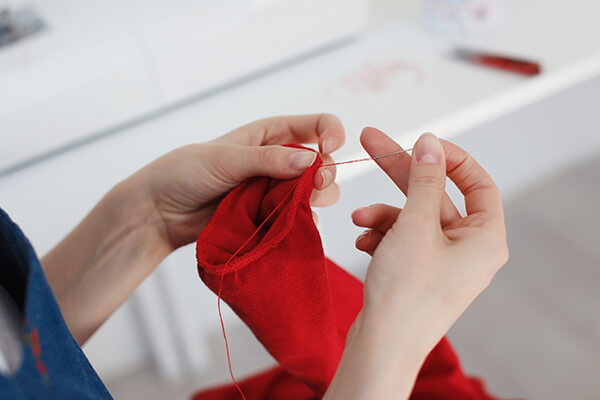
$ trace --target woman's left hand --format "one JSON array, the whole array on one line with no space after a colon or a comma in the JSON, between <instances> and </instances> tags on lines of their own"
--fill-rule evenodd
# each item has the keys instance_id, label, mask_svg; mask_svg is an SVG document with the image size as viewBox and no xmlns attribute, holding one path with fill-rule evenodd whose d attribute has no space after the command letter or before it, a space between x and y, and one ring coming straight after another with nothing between
<instances>
[{"instance_id":1,"label":"woman's left hand","mask_svg":"<svg viewBox=\"0 0 600 400\"><path fill-rule=\"evenodd\" d=\"M286 143L318 143L325 164L331 162L330 153L343 145L345 132L339 120L330 114L314 115L270 118L251 123L209 143L190 145L177 149L149 164L113 188L72 232L42 259L44 270L61 309L64 318L78 343L83 344L97 329L133 292L136 288L170 252L183 245L194 241L207 224L220 201L227 192L246 179L253 176L268 176L280 179L289 179L300 175L315 160L316 152L279 146ZM315 189L311 201L313 206L325 206L336 202L340 189L334 184L335 168L323 166L315 176Z\"/></svg>"},{"instance_id":2,"label":"woman's left hand","mask_svg":"<svg viewBox=\"0 0 600 400\"><path fill-rule=\"evenodd\" d=\"M329 154L342 146L345 139L343 126L337 117L327 114L277 117L255 121L208 143L189 145L175 150L151 163L128 179L134 190L142 190L140 200L150 202L153 207L142 207L155 213L149 220L154 221L169 249L173 250L197 239L199 233L205 227L220 201L226 193L249 177L256 176L267 176L279 179L289 179L299 176L315 161L316 153L309 151L280 146L289 143L317 143L324 163L333 162ZM327 206L336 202L339 196L339 187L334 183L336 167L322 167L315 176L314 183L315 190L311 198L311 206Z\"/></svg>"}]
</instances>

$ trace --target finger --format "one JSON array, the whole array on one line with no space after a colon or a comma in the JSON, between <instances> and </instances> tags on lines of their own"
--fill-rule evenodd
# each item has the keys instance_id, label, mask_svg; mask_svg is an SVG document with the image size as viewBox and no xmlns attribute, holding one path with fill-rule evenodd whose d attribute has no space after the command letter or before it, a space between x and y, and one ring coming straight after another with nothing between
<instances>
[{"instance_id":1,"label":"finger","mask_svg":"<svg viewBox=\"0 0 600 400\"><path fill-rule=\"evenodd\" d=\"M358 236L355 243L355 247L360 250L372 255L384 236L382 233L374 230L367 230Z\"/></svg>"},{"instance_id":2,"label":"finger","mask_svg":"<svg viewBox=\"0 0 600 400\"><path fill-rule=\"evenodd\" d=\"M340 194L340 190L338 184L333 184L322 190L313 190L311 195L310 202L311 206L316 207L324 207L331 206L339 200Z\"/></svg>"},{"instance_id":3,"label":"finger","mask_svg":"<svg viewBox=\"0 0 600 400\"><path fill-rule=\"evenodd\" d=\"M390 229L397 219L402 209L384 204L375 204L373 205L355 210L352 214L353 223L358 226L373 229L383 233Z\"/></svg>"},{"instance_id":4,"label":"finger","mask_svg":"<svg viewBox=\"0 0 600 400\"><path fill-rule=\"evenodd\" d=\"M406 213L414 214L418 214L425 217L429 217L439 226L441 207L444 198L446 173L445 160L444 152L441 143L437 137L430 133L422 134L415 144L409 170L408 190L406 203L404 209Z\"/></svg>"},{"instance_id":5,"label":"finger","mask_svg":"<svg viewBox=\"0 0 600 400\"><path fill-rule=\"evenodd\" d=\"M472 156L464 150L452 143L445 141L441 141L446 155L446 160L448 173L448 177L453 181L464 196L466 209L468 215L479 213L485 214L489 221L499 222L504 225L504 220L502 203L499 191L496 185L490 176Z\"/></svg>"},{"instance_id":6,"label":"finger","mask_svg":"<svg viewBox=\"0 0 600 400\"><path fill-rule=\"evenodd\" d=\"M312 115L286 116L273 117L256 121L239 128L216 140L221 143L238 144L252 146L292 143L318 143L321 153L328 154L340 148L345 140L345 133L342 123L336 116L329 114L314 114Z\"/></svg>"},{"instance_id":7,"label":"finger","mask_svg":"<svg viewBox=\"0 0 600 400\"><path fill-rule=\"evenodd\" d=\"M409 170L411 156L406 152L394 156L378 158L375 161L400 189L405 194L407 193ZM381 131L375 128L369 127L362 130L360 140L362 145L369 154L373 157L379 155L404 150L396 142ZM461 218L460 213L445 192L441 208L441 221L443 227Z\"/></svg>"},{"instance_id":8,"label":"finger","mask_svg":"<svg viewBox=\"0 0 600 400\"><path fill-rule=\"evenodd\" d=\"M336 173L336 166L328 166L319 168L314 177L314 187L317 189L323 189L330 185L335 181ZM321 155L322 161L323 159L323 164L329 164L333 163L333 159L328 155Z\"/></svg>"},{"instance_id":9,"label":"finger","mask_svg":"<svg viewBox=\"0 0 600 400\"><path fill-rule=\"evenodd\" d=\"M290 179L299 176L314 162L317 156L316 152L280 146L251 146L229 145L219 145L210 153L216 158L213 164L222 177L234 183L238 183L250 177L257 176L267 176L278 179Z\"/></svg>"},{"instance_id":10,"label":"finger","mask_svg":"<svg viewBox=\"0 0 600 400\"><path fill-rule=\"evenodd\" d=\"M318 215L317 213L311 210L313 220L315 225L318 225L319 220Z\"/></svg>"}]
</instances>

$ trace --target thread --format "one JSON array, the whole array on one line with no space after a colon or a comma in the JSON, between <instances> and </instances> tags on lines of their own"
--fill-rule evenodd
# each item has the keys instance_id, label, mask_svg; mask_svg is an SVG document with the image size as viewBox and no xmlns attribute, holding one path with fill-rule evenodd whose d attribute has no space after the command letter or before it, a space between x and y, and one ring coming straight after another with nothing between
<instances>
[{"instance_id":1,"label":"thread","mask_svg":"<svg viewBox=\"0 0 600 400\"><path fill-rule=\"evenodd\" d=\"M229 373L234 384L234 385L242 397L243 400L247 400L241 388L235 378L233 373L229 347L221 310L221 299L224 273L220 273L220 277L219 288L217 298L218 313L226 350ZM268 215L252 234L231 256L224 265L223 270L226 270L230 263L247 245L262 228L266 223L284 203L297 186L295 184L281 201Z\"/></svg>"},{"instance_id":2,"label":"thread","mask_svg":"<svg viewBox=\"0 0 600 400\"><path fill-rule=\"evenodd\" d=\"M235 387L240 394L243 400L247 400L240 386L235 378L233 371L228 341L227 337L221 309L221 302L223 285L224 271L220 275L219 287L217 297L217 304L219 319L225 345L228 367L230 376ZM250 236L229 258L224 265L223 270L227 270L228 266L232 261L248 244L258 233L269 220L284 203L295 189L297 185L294 185L283 198L280 202L267 216L263 221ZM412 148L365 158L321 165L322 167L348 164L367 161L373 161L382 158L404 153L412 150Z\"/></svg>"},{"instance_id":3,"label":"thread","mask_svg":"<svg viewBox=\"0 0 600 400\"><path fill-rule=\"evenodd\" d=\"M370 157L358 159L345 161L334 163L326 164L322 164L321 167L334 166L354 163L368 161L374 161L378 159L408 152L414 150L411 148L409 149L401 150L389 153L387 153Z\"/></svg>"}]
</instances>

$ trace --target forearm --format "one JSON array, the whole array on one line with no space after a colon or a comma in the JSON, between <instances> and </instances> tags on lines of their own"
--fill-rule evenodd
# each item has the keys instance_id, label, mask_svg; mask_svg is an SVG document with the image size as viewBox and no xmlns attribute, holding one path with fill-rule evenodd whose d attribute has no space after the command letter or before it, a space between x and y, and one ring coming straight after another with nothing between
<instances>
[{"instance_id":1,"label":"forearm","mask_svg":"<svg viewBox=\"0 0 600 400\"><path fill-rule=\"evenodd\" d=\"M323 400L350 399L354 400L371 399L405 399L409 397L418 373L429 351L428 346L421 338L413 318L405 318L405 324L399 325L383 312L379 310L369 310L363 309L359 315L348 336L345 350L336 374Z\"/></svg>"},{"instance_id":2,"label":"forearm","mask_svg":"<svg viewBox=\"0 0 600 400\"><path fill-rule=\"evenodd\" d=\"M78 343L83 344L108 317L132 294L135 289L156 267L170 251L160 234L160 221L152 206L128 179L112 189L68 236L42 259L43 267L67 324Z\"/></svg>"}]
</instances>

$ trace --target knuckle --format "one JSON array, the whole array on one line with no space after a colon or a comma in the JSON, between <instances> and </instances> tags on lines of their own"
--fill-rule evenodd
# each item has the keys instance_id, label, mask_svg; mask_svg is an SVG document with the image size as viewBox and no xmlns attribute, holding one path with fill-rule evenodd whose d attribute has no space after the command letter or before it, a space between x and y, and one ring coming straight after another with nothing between
<instances>
[{"instance_id":1,"label":"knuckle","mask_svg":"<svg viewBox=\"0 0 600 400\"><path fill-rule=\"evenodd\" d=\"M442 190L443 186L445 182L445 177L440 176L431 174L424 175L420 175L416 176L412 179L411 184L414 187L418 187L431 189Z\"/></svg>"},{"instance_id":2,"label":"knuckle","mask_svg":"<svg viewBox=\"0 0 600 400\"><path fill-rule=\"evenodd\" d=\"M274 148L266 147L261 147L258 151L257 157L259 165L266 167L275 165L278 161L278 155Z\"/></svg>"},{"instance_id":3,"label":"knuckle","mask_svg":"<svg viewBox=\"0 0 600 400\"><path fill-rule=\"evenodd\" d=\"M431 213L419 212L414 212L410 212L402 213L402 219L410 228L415 234L420 235L430 230L430 226L437 222L435 217Z\"/></svg>"},{"instance_id":4,"label":"knuckle","mask_svg":"<svg viewBox=\"0 0 600 400\"><path fill-rule=\"evenodd\" d=\"M335 115L331 113L323 113L322 115L321 113L320 119L325 122L329 122L337 124L341 124L341 120Z\"/></svg>"},{"instance_id":5,"label":"knuckle","mask_svg":"<svg viewBox=\"0 0 600 400\"><path fill-rule=\"evenodd\" d=\"M483 247L490 263L493 275L508 262L509 256L509 248L505 236L497 234L493 232L489 232L486 234L482 234L481 237L487 245Z\"/></svg>"},{"instance_id":6,"label":"knuckle","mask_svg":"<svg viewBox=\"0 0 600 400\"><path fill-rule=\"evenodd\" d=\"M338 140L344 141L344 136L343 125L340 119L336 115L329 113L324 113L322 114L318 114L318 118L317 127L318 131L323 132L329 128L334 127L338 129Z\"/></svg>"}]
</instances>

